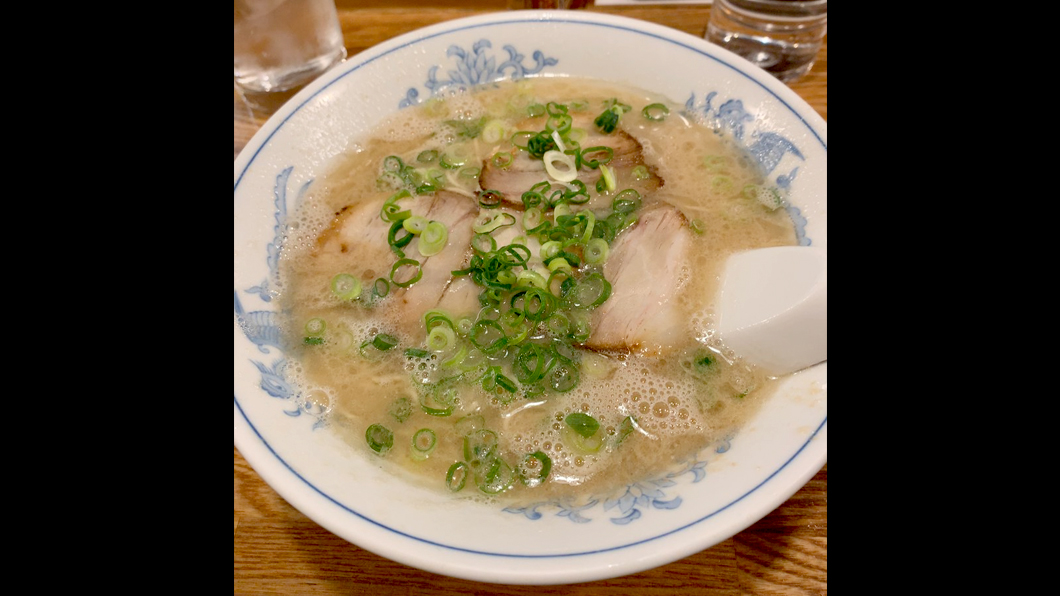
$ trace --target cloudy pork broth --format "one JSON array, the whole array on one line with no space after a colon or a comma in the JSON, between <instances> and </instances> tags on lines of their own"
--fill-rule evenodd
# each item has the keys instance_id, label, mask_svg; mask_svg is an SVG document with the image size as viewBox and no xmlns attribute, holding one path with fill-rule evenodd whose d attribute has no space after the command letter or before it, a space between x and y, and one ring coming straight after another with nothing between
<instances>
[{"instance_id":1,"label":"cloudy pork broth","mask_svg":"<svg viewBox=\"0 0 1060 596\"><path fill-rule=\"evenodd\" d=\"M769 396L776 381L742 362L714 338L712 307L725 257L739 250L796 243L795 231L777 189L766 184L752 161L668 99L635 89L579 79L527 79L429 101L403 111L357 144L312 186L292 217L281 261L280 290L292 356L289 371L306 401L329 410L327 424L354 448L413 481L459 496L517 502L597 497L665 471L733 431Z\"/></svg>"}]
</instances>

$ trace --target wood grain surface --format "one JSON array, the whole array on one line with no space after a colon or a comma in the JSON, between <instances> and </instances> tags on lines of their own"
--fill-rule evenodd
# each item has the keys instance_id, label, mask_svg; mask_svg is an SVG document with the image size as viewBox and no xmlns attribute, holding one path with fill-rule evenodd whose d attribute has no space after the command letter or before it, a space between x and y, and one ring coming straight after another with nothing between
<instances>
[{"instance_id":1,"label":"wood grain surface","mask_svg":"<svg viewBox=\"0 0 1060 596\"><path fill-rule=\"evenodd\" d=\"M485 594L494 595L627 595L649 596L680 593L732 596L742 594L780 595L827 595L827 465L785 503L749 528L715 546L659 568L612 579L563 586L525 586L488 584L453 578L415 569L368 552L337 537L296 510L269 487L234 447L234 594L383 595ZM523 3L516 0L337 0L346 46L350 57L383 41L421 27L461 17L510 9L507 2ZM583 10L627 16L660 24L701 37L705 32L710 5L654 5L589 7ZM295 92L249 96L234 88L234 159L268 118ZM811 73L789 86L827 119L827 38Z\"/></svg>"}]
</instances>

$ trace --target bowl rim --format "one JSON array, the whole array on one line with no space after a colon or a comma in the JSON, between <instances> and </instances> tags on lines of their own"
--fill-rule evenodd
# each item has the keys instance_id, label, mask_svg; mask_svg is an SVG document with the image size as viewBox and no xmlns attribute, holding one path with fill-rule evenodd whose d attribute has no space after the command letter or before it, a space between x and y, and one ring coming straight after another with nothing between
<instances>
[{"instance_id":1,"label":"bowl rim","mask_svg":"<svg viewBox=\"0 0 1060 596\"><path fill-rule=\"evenodd\" d=\"M380 534L365 526L377 525L389 532L396 532L341 505L291 468L257 431L235 396L235 446L263 480L294 507L327 530L360 547L403 564L442 574L477 581L511 584L561 584L582 582L631 574L666 564L708 548L742 531L782 504L810 480L827 462L827 414L804 445L779 468L730 506L744 509L754 504L753 510L692 540L686 539L663 552L644 554L616 569L600 556L607 552L661 539L683 528L628 545L622 545L592 553L578 553L593 561L580 569L556 569L530 573L482 569L472 564L454 565L406 551L401 545L378 539ZM295 94L260 127L235 160L235 190L271 137L294 115L323 90L363 66L407 46L454 31L518 22L571 22L603 25L660 38L718 59L763 88L801 119L827 152L827 122L790 88L744 59L702 39L662 25L618 15L577 11L517 10L465 17L438 23L398 36L350 57ZM332 517L335 507L364 519L355 532ZM686 525L700 524L713 514ZM758 500L744 499L754 493ZM799 459L797 468L788 464ZM405 536L422 542L419 537Z\"/></svg>"}]
</instances>

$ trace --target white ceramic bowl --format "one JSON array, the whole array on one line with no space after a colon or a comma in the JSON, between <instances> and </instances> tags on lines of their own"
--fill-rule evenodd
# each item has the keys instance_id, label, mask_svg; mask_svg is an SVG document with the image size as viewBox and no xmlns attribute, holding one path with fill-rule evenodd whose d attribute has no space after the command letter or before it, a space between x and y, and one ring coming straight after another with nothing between
<instances>
[{"instance_id":1,"label":"white ceramic bowl","mask_svg":"<svg viewBox=\"0 0 1060 596\"><path fill-rule=\"evenodd\" d=\"M827 134L825 121L790 89L740 57L685 33L638 20L579 11L514 11L450 21L405 34L348 59L297 94L268 120L234 162L234 279L234 437L237 448L262 478L293 506L331 532L374 553L417 568L461 578L504 584L574 583L626 575L679 560L735 535L783 503L824 466L827 452L827 363L798 372L727 445L706 450L682 470L631 486L623 497L574 510L555 504L515 511L461 502L403 485L320 427L321 413L305 402L284 376L285 354L278 341L275 307L269 293L283 218L303 190L341 153L385 116L449 86L524 76L589 75L660 92L711 118L748 148L777 184L787 188L801 244L826 245Z\"/></svg>"}]
</instances>

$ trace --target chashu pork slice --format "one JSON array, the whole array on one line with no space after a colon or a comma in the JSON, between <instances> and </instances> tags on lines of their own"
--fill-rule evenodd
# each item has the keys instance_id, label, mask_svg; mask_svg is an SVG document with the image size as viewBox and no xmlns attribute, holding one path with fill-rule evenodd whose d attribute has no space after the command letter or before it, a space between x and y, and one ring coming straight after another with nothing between
<instances>
[{"instance_id":1,"label":"chashu pork slice","mask_svg":"<svg viewBox=\"0 0 1060 596\"><path fill-rule=\"evenodd\" d=\"M408 197L399 201L400 206L428 219L442 222L448 228L447 246L436 255L426 257L419 253L417 236L402 249L406 256L421 263L422 277L406 289L392 285L385 308L398 310L398 331L415 338L424 331L423 314L428 310L436 307L453 279L452 271L459 269L469 253L473 221L478 214L478 206L473 199L452 192L440 191L432 195ZM356 203L338 211L330 226L318 238L314 256L321 272L348 272L360 278L364 287L370 287L379 276L388 279L392 268L400 257L388 245L388 233L392 224L381 219L380 214L384 200Z\"/></svg>"},{"instance_id":2,"label":"chashu pork slice","mask_svg":"<svg viewBox=\"0 0 1060 596\"><path fill-rule=\"evenodd\" d=\"M418 251L419 238L415 238L405 249L406 256L420 261L422 265L422 277L407 288L397 288L393 298L398 303L390 308L399 308L406 332L413 334L425 333L423 315L429 310L437 308L455 278L451 273L464 267L471 251L470 244L473 233L472 225L479 213L479 207L474 199L452 192L440 191L435 194L434 199L423 216L430 220L443 222L448 229L448 239L446 247L436 255L424 258Z\"/></svg>"},{"instance_id":3,"label":"chashu pork slice","mask_svg":"<svg viewBox=\"0 0 1060 596\"><path fill-rule=\"evenodd\" d=\"M655 168L645 163L643 148L640 142L623 130L619 129L609 134L601 133L589 120L588 125L589 136L581 141L581 147L586 148L605 146L614 151L610 166L615 173L617 190L633 188L645 196L663 185L663 181L658 175ZM501 168L493 164L491 159L486 159L483 164L479 180L482 190L496 190L503 194L505 204L515 208L523 208L522 194L541 181L551 181L556 189L560 183L552 179L547 173L542 159L533 157L524 150L515 152L515 157L509 166ZM578 172L578 178L590 191L590 195L595 195L595 186L601 175L601 170L583 165ZM637 180L631 171L640 164L648 168L648 179ZM594 154L587 157L600 157Z\"/></svg>"},{"instance_id":4,"label":"chashu pork slice","mask_svg":"<svg viewBox=\"0 0 1060 596\"><path fill-rule=\"evenodd\" d=\"M626 349L656 355L664 353L687 333L688 320L678 298L687 282L687 254L691 250L692 234L683 213L668 204L660 203L641 212L637 223L619 236L612 247L604 267L604 274L613 287L611 297L593 311L592 333L585 345L596 350Z\"/></svg>"}]
</instances>

